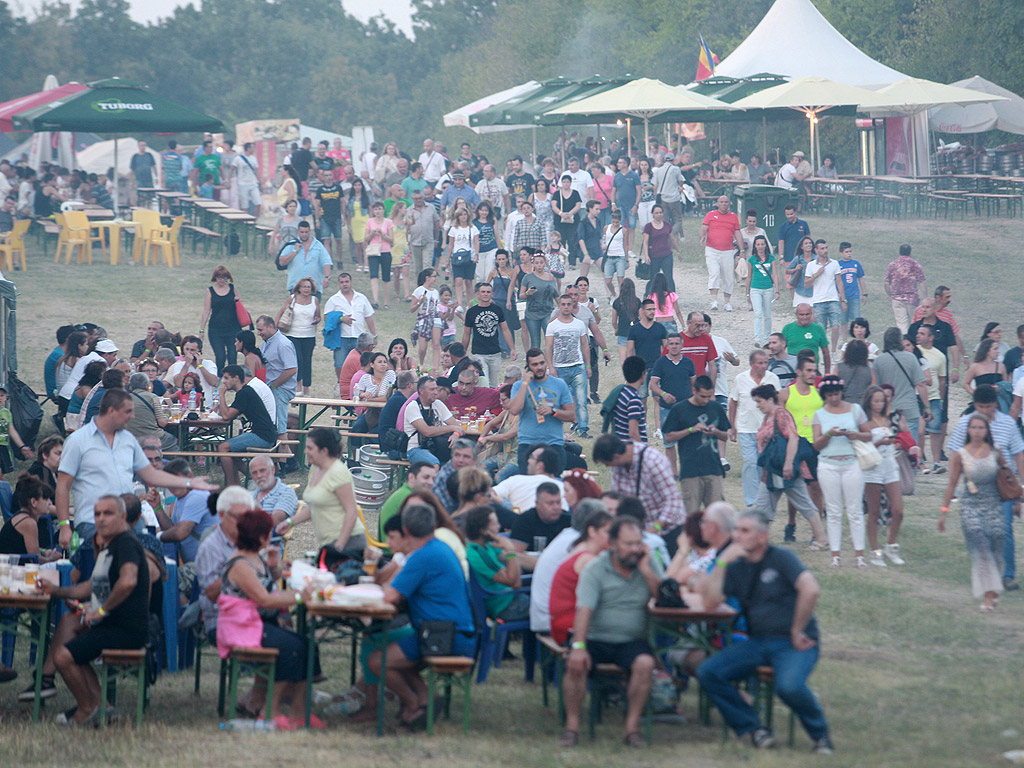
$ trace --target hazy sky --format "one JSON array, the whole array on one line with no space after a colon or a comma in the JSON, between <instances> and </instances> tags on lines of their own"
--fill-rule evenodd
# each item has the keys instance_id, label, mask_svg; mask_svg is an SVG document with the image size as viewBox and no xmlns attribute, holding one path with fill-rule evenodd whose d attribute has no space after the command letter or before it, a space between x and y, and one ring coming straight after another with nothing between
<instances>
[{"instance_id":1,"label":"hazy sky","mask_svg":"<svg viewBox=\"0 0 1024 768\"><path fill-rule=\"evenodd\" d=\"M341 0L342 4L349 13L356 17L364 20L382 11L401 29L408 32L411 28L409 0ZM189 0L128 0L133 18L140 22L149 22L168 15L177 6L189 4ZM17 13L31 13L41 4L41 0L13 0L9 3ZM78 5L77 0L69 0L73 7ZM200 0L195 0L196 5L200 5Z\"/></svg>"}]
</instances>

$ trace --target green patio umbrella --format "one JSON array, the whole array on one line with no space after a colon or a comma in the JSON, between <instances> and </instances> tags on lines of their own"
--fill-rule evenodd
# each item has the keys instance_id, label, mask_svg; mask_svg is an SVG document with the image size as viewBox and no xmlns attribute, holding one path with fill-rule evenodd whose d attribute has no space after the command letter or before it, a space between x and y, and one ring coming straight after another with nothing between
<instances>
[{"instance_id":1,"label":"green patio umbrella","mask_svg":"<svg viewBox=\"0 0 1024 768\"><path fill-rule=\"evenodd\" d=\"M48 131L85 131L108 134L145 133L213 132L224 130L221 121L155 93L143 86L113 78L87 84L87 89L17 114L12 118L15 130ZM115 213L117 202L117 187L115 183Z\"/></svg>"}]
</instances>

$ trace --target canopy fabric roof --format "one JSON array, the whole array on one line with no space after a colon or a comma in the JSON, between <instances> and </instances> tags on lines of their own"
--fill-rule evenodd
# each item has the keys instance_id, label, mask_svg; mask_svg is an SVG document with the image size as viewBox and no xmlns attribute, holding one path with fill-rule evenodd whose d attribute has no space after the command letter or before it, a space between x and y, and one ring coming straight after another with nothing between
<instances>
[{"instance_id":1,"label":"canopy fabric roof","mask_svg":"<svg viewBox=\"0 0 1024 768\"><path fill-rule=\"evenodd\" d=\"M15 127L13 120L15 115L71 96L87 89L85 85L78 83L67 83L67 84L14 99L0 104L0 132L6 133L21 129Z\"/></svg>"},{"instance_id":2,"label":"canopy fabric roof","mask_svg":"<svg viewBox=\"0 0 1024 768\"><path fill-rule=\"evenodd\" d=\"M991 130L999 130L1024 136L1024 98L978 75L955 83L953 85L981 93L1005 97L1007 101L1003 101L959 107L951 106L934 109L929 112L929 128L936 132L957 134L978 133Z\"/></svg>"},{"instance_id":3,"label":"canopy fabric roof","mask_svg":"<svg viewBox=\"0 0 1024 768\"><path fill-rule=\"evenodd\" d=\"M485 109L515 98L521 98L535 91L541 87L539 82L531 80L525 83L483 97L443 115L444 125L448 127L460 126L468 128L479 134L507 131L530 127L526 125L522 126L489 126L485 125L477 126L471 125L470 118Z\"/></svg>"},{"instance_id":4,"label":"canopy fabric roof","mask_svg":"<svg viewBox=\"0 0 1024 768\"><path fill-rule=\"evenodd\" d=\"M686 86L688 90L729 103L733 103L746 96L769 87L786 82L787 78L769 73L760 73L748 77L736 78L716 75Z\"/></svg>"},{"instance_id":5,"label":"canopy fabric roof","mask_svg":"<svg viewBox=\"0 0 1024 768\"><path fill-rule=\"evenodd\" d=\"M704 119L712 112L734 111L730 105L707 96L679 87L671 86L659 80L647 78L639 78L629 82L559 106L547 112L545 118L557 117L612 116L623 118L629 117L649 120L656 117L671 115L673 120Z\"/></svg>"},{"instance_id":6,"label":"canopy fabric roof","mask_svg":"<svg viewBox=\"0 0 1024 768\"><path fill-rule=\"evenodd\" d=\"M517 126L525 128L537 125L556 125L566 121L558 116L546 117L546 112L559 106L575 102L586 97L628 82L630 78L609 79L597 77L585 80L574 80L561 77L540 83L538 88L487 108L470 116L470 127L474 129L483 126Z\"/></svg>"},{"instance_id":7,"label":"canopy fabric roof","mask_svg":"<svg viewBox=\"0 0 1024 768\"><path fill-rule=\"evenodd\" d=\"M813 76L825 77L839 83L870 88L877 88L904 79L906 75L874 60L851 43L828 22L809 0L776 0L773 6L746 39L715 68L715 74L739 78L765 72L771 72L794 78Z\"/></svg>"},{"instance_id":8,"label":"canopy fabric roof","mask_svg":"<svg viewBox=\"0 0 1024 768\"><path fill-rule=\"evenodd\" d=\"M834 107L855 106L875 99L876 94L867 89L834 81L823 77L802 77L792 81L761 90L735 102L732 106L743 109L769 109L784 108L795 109L807 112L817 112Z\"/></svg>"},{"instance_id":9,"label":"canopy fabric roof","mask_svg":"<svg viewBox=\"0 0 1024 768\"><path fill-rule=\"evenodd\" d=\"M135 132L164 133L215 131L224 130L221 121L159 95L142 86L125 82L115 78L88 84L88 88L63 98L21 111L13 116L15 130L50 131L92 131L102 133L131 133Z\"/></svg>"},{"instance_id":10,"label":"canopy fabric roof","mask_svg":"<svg viewBox=\"0 0 1024 768\"><path fill-rule=\"evenodd\" d=\"M1007 97L983 93L951 85L947 85L919 78L908 78L875 91L875 99L869 103L860 105L862 111L867 111L875 115L882 113L901 115L913 114L931 108L947 105L964 106L972 104L1005 101Z\"/></svg>"}]
</instances>

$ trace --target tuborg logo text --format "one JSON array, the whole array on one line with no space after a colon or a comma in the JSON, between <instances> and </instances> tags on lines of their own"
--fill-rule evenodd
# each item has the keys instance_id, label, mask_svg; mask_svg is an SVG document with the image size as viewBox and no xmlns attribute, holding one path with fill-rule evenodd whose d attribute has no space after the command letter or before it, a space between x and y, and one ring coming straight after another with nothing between
<instances>
[{"instance_id":1,"label":"tuborg logo text","mask_svg":"<svg viewBox=\"0 0 1024 768\"><path fill-rule=\"evenodd\" d=\"M92 108L100 112L108 113L115 112L121 112L130 110L141 111L153 111L154 107L151 103L129 103L123 102L117 99L93 102Z\"/></svg>"}]
</instances>

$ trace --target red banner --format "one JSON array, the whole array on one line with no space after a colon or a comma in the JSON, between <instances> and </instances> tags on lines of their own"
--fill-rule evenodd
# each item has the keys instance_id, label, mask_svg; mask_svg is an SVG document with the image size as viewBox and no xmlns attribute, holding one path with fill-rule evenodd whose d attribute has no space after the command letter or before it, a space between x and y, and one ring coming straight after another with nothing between
<instances>
[{"instance_id":1,"label":"red banner","mask_svg":"<svg viewBox=\"0 0 1024 768\"><path fill-rule=\"evenodd\" d=\"M899 117L885 119L886 151L886 175L907 176L911 174L911 144L910 133L912 126L910 118Z\"/></svg>"}]
</instances>

